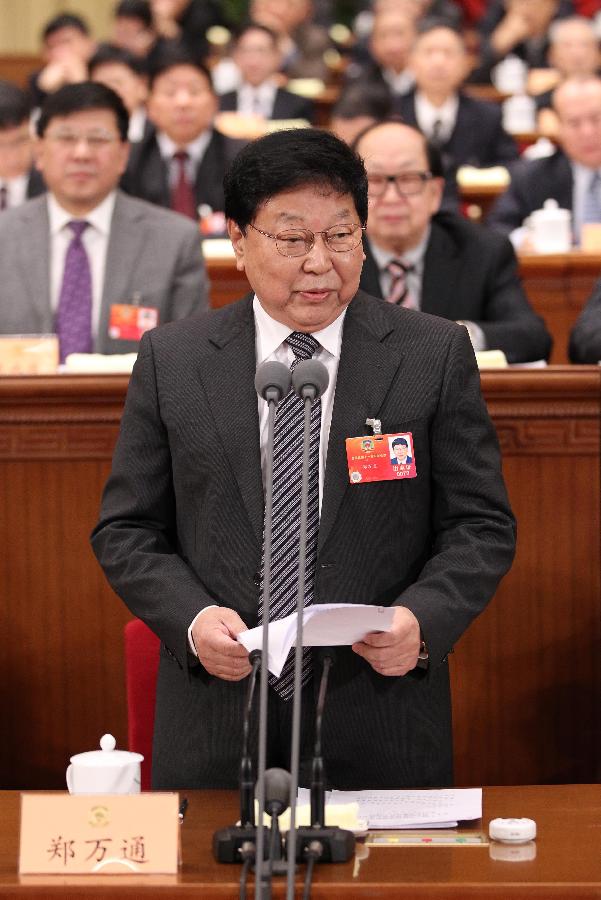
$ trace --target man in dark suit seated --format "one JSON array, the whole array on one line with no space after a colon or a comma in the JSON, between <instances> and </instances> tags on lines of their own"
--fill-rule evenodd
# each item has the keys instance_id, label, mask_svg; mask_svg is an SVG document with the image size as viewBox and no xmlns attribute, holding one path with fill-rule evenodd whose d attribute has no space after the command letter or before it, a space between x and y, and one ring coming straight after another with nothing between
<instances>
[{"instance_id":1,"label":"man in dark suit seated","mask_svg":"<svg viewBox=\"0 0 601 900\"><path fill-rule=\"evenodd\" d=\"M518 148L513 138L503 129L501 106L467 96L460 89L467 72L468 58L462 34L446 23L430 19L418 24L418 34L410 59L416 82L415 89L395 101L393 108L407 124L416 126L441 151L445 175L445 206L454 207L457 201L456 173L459 167L465 165L484 167L510 164L518 158Z\"/></svg>"},{"instance_id":2,"label":"man in dark suit seated","mask_svg":"<svg viewBox=\"0 0 601 900\"><path fill-rule=\"evenodd\" d=\"M573 363L588 364L596 364L601 362L601 281L597 281L592 294L572 329L569 340L569 358Z\"/></svg>"},{"instance_id":3,"label":"man in dark suit seated","mask_svg":"<svg viewBox=\"0 0 601 900\"><path fill-rule=\"evenodd\" d=\"M362 260L361 232L367 218L367 184L363 165L346 144L323 130L280 131L253 142L241 151L225 179L226 215L239 270L246 272L253 291L238 303L145 336L129 387L122 426L92 545L115 591L161 638L153 760L153 786L158 789L235 787L238 777L249 660L236 635L257 624L261 592L267 405L253 388L257 365L275 360L292 367L311 356L328 368L329 386L312 407L305 604L353 602L394 607L392 628L337 649L323 722L322 745L329 783L343 789L439 786L452 783L452 742L447 657L454 644L491 597L514 555L514 524L503 485L496 435L480 392L479 374L465 329L443 319L384 304L358 289ZM279 404L276 419L271 617L280 619L295 604L299 558L303 404L292 391ZM380 483L350 482L345 439L366 434L366 417L376 416L386 436L411 436L413 463L407 477L389 464ZM267 765L290 766L291 682L290 656L279 679L270 677ZM303 664L301 718L301 784L309 783L318 675L310 652Z\"/></svg>"},{"instance_id":4,"label":"man in dark suit seated","mask_svg":"<svg viewBox=\"0 0 601 900\"><path fill-rule=\"evenodd\" d=\"M30 123L31 107L29 98L25 92L9 81L0 81L0 212L20 205L28 199L44 192L45 186L41 175L33 166L33 142Z\"/></svg>"},{"instance_id":5,"label":"man in dark suit seated","mask_svg":"<svg viewBox=\"0 0 601 900\"><path fill-rule=\"evenodd\" d=\"M409 66L409 60L416 33L414 20L409 11L388 6L374 13L372 28L367 46L360 43L354 48L354 58L350 63L345 73L346 83L366 85L373 83L387 87L390 99L407 92L414 86L414 76Z\"/></svg>"},{"instance_id":6,"label":"man in dark suit seated","mask_svg":"<svg viewBox=\"0 0 601 900\"><path fill-rule=\"evenodd\" d=\"M128 115L120 96L102 84L86 82L63 87L46 99L37 124L38 141L37 164L48 186L48 193L0 216L0 334L58 333L61 359L74 352L122 353L136 350L143 330L187 316L208 306L208 292L198 229L185 218L126 196L116 189L126 165L129 148L127 141Z\"/></svg>"},{"instance_id":7,"label":"man in dark suit seated","mask_svg":"<svg viewBox=\"0 0 601 900\"><path fill-rule=\"evenodd\" d=\"M466 326L476 350L503 350L509 362L522 362L549 358L551 340L543 322L530 307L519 278L514 250L507 239L490 233L452 212L439 213L443 182L439 155L417 130L398 122L389 122L372 127L357 138L356 149L365 160L370 194L370 210L365 242L366 259L361 276L361 287L367 292L395 303L462 322Z\"/></svg>"},{"instance_id":8,"label":"man in dark suit seated","mask_svg":"<svg viewBox=\"0 0 601 900\"><path fill-rule=\"evenodd\" d=\"M160 206L170 208L195 220L212 212L223 211L224 204L222 182L225 168L242 144L226 137L213 128L213 120L219 106L208 70L174 44L167 48L150 76L150 92L147 107L148 117L154 125L140 142L132 147L129 163L121 184L126 192Z\"/></svg>"},{"instance_id":9,"label":"man in dark suit seated","mask_svg":"<svg viewBox=\"0 0 601 900\"><path fill-rule=\"evenodd\" d=\"M220 110L258 116L265 119L304 119L312 123L314 116L314 107L312 102L279 86L277 75L281 67L282 55L279 49L277 34L265 26L251 22L239 32L234 45L232 57L240 72L242 81L237 90L223 94L220 98Z\"/></svg>"},{"instance_id":10,"label":"man in dark suit seated","mask_svg":"<svg viewBox=\"0 0 601 900\"><path fill-rule=\"evenodd\" d=\"M499 196L487 218L487 225L504 234L511 234L514 246L527 248L528 231L522 228L528 216L534 211L542 208L546 200L555 199L560 208L571 210L574 243L580 243L583 224L601 222L601 78L590 77L583 79L568 79L555 90L553 102L558 121L560 147L550 156L538 160L522 161L512 169L511 183L505 192Z\"/></svg>"}]
</instances>

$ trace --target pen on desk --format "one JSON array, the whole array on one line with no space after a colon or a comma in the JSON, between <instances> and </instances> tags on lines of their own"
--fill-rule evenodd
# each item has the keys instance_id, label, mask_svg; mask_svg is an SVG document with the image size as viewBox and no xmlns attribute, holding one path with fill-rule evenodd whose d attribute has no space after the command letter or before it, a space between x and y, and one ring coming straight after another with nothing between
<instances>
[{"instance_id":1,"label":"pen on desk","mask_svg":"<svg viewBox=\"0 0 601 900\"><path fill-rule=\"evenodd\" d=\"M179 809L178 815L180 824L182 824L184 820L188 806L188 801L187 797L184 797L180 804Z\"/></svg>"}]
</instances>

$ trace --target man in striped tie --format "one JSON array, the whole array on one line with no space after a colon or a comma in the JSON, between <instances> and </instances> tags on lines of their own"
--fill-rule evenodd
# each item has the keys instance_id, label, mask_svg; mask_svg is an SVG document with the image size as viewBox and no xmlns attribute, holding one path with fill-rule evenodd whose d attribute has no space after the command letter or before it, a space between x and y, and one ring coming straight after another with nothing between
<instances>
[{"instance_id":1,"label":"man in striped tie","mask_svg":"<svg viewBox=\"0 0 601 900\"><path fill-rule=\"evenodd\" d=\"M323 725L323 751L330 785L348 789L446 785L452 782L452 749L447 654L491 596L514 555L514 525L503 483L495 434L480 393L479 377L466 330L458 325L369 297L358 288L363 258L361 239L367 216L367 179L361 159L334 135L318 130L289 130L266 136L240 151L224 183L229 233L239 269L245 272L253 290L237 304L145 335L130 385L123 424L92 545L112 585L134 613L147 621L163 641L157 691L153 772L154 788L233 787L237 784L249 659L237 636L259 621L264 571L264 487L267 447L267 409L254 390L254 371L263 361L278 360L293 369L301 359L318 358L329 371L329 386L310 411L308 527L304 603L361 603L395 607L392 628L338 649ZM275 423L271 616L286 616L296 595L299 561L299 488L302 453L302 407L291 393L278 406ZM367 434L369 417L379 419L384 433L402 433L411 440L413 478L393 478L385 447L387 480L359 484L348 476L345 439ZM267 764L290 767L292 690L286 665L280 677L269 679ZM319 673L318 662L308 652L302 670L300 783L308 784Z\"/></svg>"}]
</instances>

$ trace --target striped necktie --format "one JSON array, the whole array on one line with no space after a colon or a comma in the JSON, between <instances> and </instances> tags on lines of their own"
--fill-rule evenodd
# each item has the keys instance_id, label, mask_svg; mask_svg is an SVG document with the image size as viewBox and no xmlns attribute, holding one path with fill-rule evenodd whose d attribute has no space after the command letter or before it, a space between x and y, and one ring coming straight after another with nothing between
<instances>
[{"instance_id":1,"label":"striped necktie","mask_svg":"<svg viewBox=\"0 0 601 900\"><path fill-rule=\"evenodd\" d=\"M415 309L416 305L408 289L407 276L415 268L411 265L407 265L401 260L394 259L390 261L385 268L391 278L391 282L388 294L386 298L387 302L397 305Z\"/></svg>"},{"instance_id":2,"label":"striped necktie","mask_svg":"<svg viewBox=\"0 0 601 900\"><path fill-rule=\"evenodd\" d=\"M274 429L274 462L270 621L280 619L295 611L297 599L300 533L300 518L304 417L304 401L291 390L277 407ZM321 400L317 399L311 406L309 458L309 485L304 606L313 603L319 520L319 450L321 419ZM291 370L302 360L312 358L320 343L308 333L292 332L286 340L295 355ZM269 675L269 682L283 700L290 700L293 694L294 650L291 650L279 678ZM309 681L312 671L310 650L306 647L303 651L301 679L303 685ZM264 553L261 565L261 583L264 575ZM262 603L259 610L259 618L262 612Z\"/></svg>"}]
</instances>

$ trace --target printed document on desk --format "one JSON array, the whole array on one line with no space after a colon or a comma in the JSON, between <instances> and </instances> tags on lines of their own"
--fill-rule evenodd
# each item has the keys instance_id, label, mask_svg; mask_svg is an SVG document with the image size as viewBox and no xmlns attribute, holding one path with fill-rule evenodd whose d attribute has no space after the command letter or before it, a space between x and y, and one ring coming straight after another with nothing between
<instances>
[{"instance_id":1,"label":"printed document on desk","mask_svg":"<svg viewBox=\"0 0 601 900\"><path fill-rule=\"evenodd\" d=\"M454 827L461 821L482 818L482 788L477 788L463 789L334 791L328 792L326 802L326 820L328 804L340 806L346 803L358 803L358 818L367 821L369 829L441 828Z\"/></svg>"},{"instance_id":2,"label":"printed document on desk","mask_svg":"<svg viewBox=\"0 0 601 900\"><path fill-rule=\"evenodd\" d=\"M394 613L394 608L360 604L316 604L305 608L303 618L303 646L327 646L350 645L361 640L370 632L391 630ZM296 612L286 617L269 623L269 638L268 669L275 677L279 676L290 649L296 642L297 616ZM249 651L262 648L262 626L239 633L237 639Z\"/></svg>"}]
</instances>

